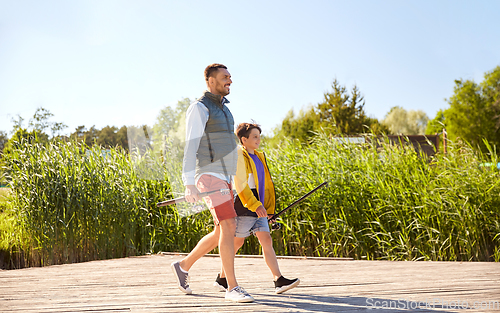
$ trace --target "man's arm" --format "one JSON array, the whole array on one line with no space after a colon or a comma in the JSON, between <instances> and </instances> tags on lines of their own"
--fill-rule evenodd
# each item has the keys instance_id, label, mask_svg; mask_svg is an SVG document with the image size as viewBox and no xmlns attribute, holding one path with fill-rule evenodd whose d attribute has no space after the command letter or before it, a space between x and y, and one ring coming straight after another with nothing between
<instances>
[{"instance_id":1,"label":"man's arm","mask_svg":"<svg viewBox=\"0 0 500 313\"><path fill-rule=\"evenodd\" d=\"M198 194L198 190L195 185L196 154L198 150L201 139L204 133L206 124L208 120L208 110L201 102L197 102L190 105L186 113L186 144L184 149L183 168L182 178L183 182L186 187L185 192L186 200L189 202L195 202L199 200Z\"/></svg>"}]
</instances>

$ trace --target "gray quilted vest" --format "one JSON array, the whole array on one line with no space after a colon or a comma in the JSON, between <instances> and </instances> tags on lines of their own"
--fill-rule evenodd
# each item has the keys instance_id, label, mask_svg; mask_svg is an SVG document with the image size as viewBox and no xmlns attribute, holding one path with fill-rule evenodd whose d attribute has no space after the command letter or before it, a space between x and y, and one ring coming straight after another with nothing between
<instances>
[{"instance_id":1,"label":"gray quilted vest","mask_svg":"<svg viewBox=\"0 0 500 313\"><path fill-rule=\"evenodd\" d=\"M207 108L209 112L209 118L206 125L204 134L201 139L197 153L196 164L196 175L209 172L223 174L227 176L233 176L236 174L237 158L237 145L234 132L234 121L231 113L225 104L222 104L222 97L206 91L202 97L198 101L202 102Z\"/></svg>"}]
</instances>

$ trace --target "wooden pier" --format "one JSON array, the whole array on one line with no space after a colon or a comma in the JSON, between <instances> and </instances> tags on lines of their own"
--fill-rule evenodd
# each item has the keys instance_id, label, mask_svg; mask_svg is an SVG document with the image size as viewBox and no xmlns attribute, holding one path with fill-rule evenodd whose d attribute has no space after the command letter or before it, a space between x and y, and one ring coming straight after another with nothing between
<instances>
[{"instance_id":1,"label":"wooden pier","mask_svg":"<svg viewBox=\"0 0 500 313\"><path fill-rule=\"evenodd\" d=\"M58 312L254 312L473 312L500 312L500 263L359 261L319 258L279 258L281 272L288 278L300 277L301 283L298 287L280 295L274 293L271 274L262 258L250 257L239 257L234 260L238 281L255 299L255 303L241 304L225 301L223 292L216 291L212 285L220 267L220 259L216 257L204 257L195 264L190 272L193 295L185 295L178 290L169 263L181 259L182 255L162 254L157 255L15 270L0 270L0 312L33 313Z\"/></svg>"}]
</instances>

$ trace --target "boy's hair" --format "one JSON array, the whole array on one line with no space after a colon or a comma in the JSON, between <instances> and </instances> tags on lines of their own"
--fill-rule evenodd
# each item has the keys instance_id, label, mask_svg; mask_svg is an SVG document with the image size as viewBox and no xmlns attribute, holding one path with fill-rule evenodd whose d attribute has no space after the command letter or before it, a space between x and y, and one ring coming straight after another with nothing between
<instances>
[{"instance_id":1,"label":"boy's hair","mask_svg":"<svg viewBox=\"0 0 500 313\"><path fill-rule=\"evenodd\" d=\"M211 64L206 67L204 73L205 79L208 83L209 77L215 77L215 75L220 68L227 69L227 68L225 65L216 63L212 63L214 64Z\"/></svg>"},{"instance_id":2,"label":"boy's hair","mask_svg":"<svg viewBox=\"0 0 500 313\"><path fill-rule=\"evenodd\" d=\"M252 130L253 129L258 129L259 132L262 133L262 131L259 124L253 123L241 123L237 126L236 133L236 134L241 144L242 142L242 137L249 138L250 133Z\"/></svg>"}]
</instances>

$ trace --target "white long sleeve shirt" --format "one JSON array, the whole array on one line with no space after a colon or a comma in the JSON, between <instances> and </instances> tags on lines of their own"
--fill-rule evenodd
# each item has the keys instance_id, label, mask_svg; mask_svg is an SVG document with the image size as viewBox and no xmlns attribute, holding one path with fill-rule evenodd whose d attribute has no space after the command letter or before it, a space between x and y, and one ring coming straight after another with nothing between
<instances>
[{"instance_id":1,"label":"white long sleeve shirt","mask_svg":"<svg viewBox=\"0 0 500 313\"><path fill-rule=\"evenodd\" d=\"M203 175L211 175L231 183L233 177L218 173L204 173L200 175L196 175L195 171L196 161L196 154L198 150L201 139L204 134L206 124L209 118L209 109L201 102L198 101L191 104L188 108L186 114L186 145L184 150L183 169L182 178L184 185L196 185L199 178ZM223 105L227 101L224 97L223 99Z\"/></svg>"}]
</instances>

